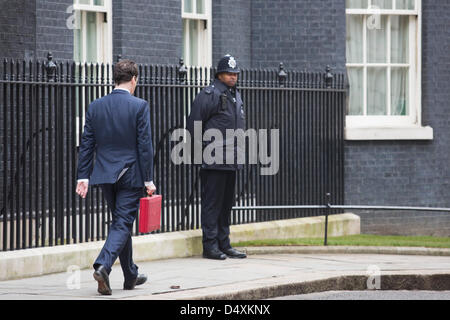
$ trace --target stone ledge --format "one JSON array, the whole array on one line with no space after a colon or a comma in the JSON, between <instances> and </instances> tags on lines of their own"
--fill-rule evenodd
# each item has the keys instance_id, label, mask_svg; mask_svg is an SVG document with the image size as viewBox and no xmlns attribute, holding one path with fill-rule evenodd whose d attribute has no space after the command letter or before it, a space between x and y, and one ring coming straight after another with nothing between
<instances>
[{"instance_id":1,"label":"stone ledge","mask_svg":"<svg viewBox=\"0 0 450 320\"><path fill-rule=\"evenodd\" d=\"M37 276L67 271L68 267L74 265L82 269L91 268L93 262L102 248L104 241L50 247L29 249L6 252L0 252L0 281ZM188 257L202 254L202 230L192 230L133 237L133 254L135 262L163 259ZM279 238L284 239L298 237L324 237L324 216L265 222L231 226L231 242ZM328 236L335 236L360 234L360 221L359 216L352 214L329 215Z\"/></svg>"},{"instance_id":2,"label":"stone ledge","mask_svg":"<svg viewBox=\"0 0 450 320\"><path fill-rule=\"evenodd\" d=\"M407 247L388 247L366 246L297 246L275 246L253 247L239 247L239 250L243 250L249 255L274 254L381 254L402 255L445 256L450 256L450 249L446 248Z\"/></svg>"},{"instance_id":3,"label":"stone ledge","mask_svg":"<svg viewBox=\"0 0 450 320\"><path fill-rule=\"evenodd\" d=\"M367 290L367 283L370 278L366 275L345 275L334 277L326 278L310 281L292 281L288 283L255 286L254 288L240 289L234 289L225 287L209 288L210 292L214 291L217 293L208 293L203 295L200 293L196 296L188 298L194 300L257 300L268 299L293 295L307 294L319 292L336 291L363 291ZM380 275L381 290L386 290L390 291L399 290L415 291L415 290L438 291L445 291L450 290L450 274L446 273L438 273L434 274L386 274ZM164 299L170 299L170 295L166 295ZM182 300L186 297L177 297L176 299Z\"/></svg>"}]
</instances>

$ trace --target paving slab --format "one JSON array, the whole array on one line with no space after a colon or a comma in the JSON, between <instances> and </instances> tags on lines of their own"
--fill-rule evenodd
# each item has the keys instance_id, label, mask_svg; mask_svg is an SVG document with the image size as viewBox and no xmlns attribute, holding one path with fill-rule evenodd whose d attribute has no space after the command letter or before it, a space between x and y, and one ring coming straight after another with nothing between
<instances>
[{"instance_id":1,"label":"paving slab","mask_svg":"<svg viewBox=\"0 0 450 320\"><path fill-rule=\"evenodd\" d=\"M99 300L155 299L159 300L188 299L256 299L275 297L279 289L299 294L304 292L295 292L297 285L315 283L310 289L298 289L325 291L329 286L330 290L341 284L347 286L354 282L358 287L377 269L381 276L391 275L436 277L441 276L450 277L450 256L399 255L387 254L347 254L327 253L313 254L285 253L273 253L269 254L249 254L248 259L229 259L222 261L205 259L199 256L143 262L138 263L139 272L148 274L148 282L132 291L122 290L123 278L120 266L114 265L110 278L113 293L110 297L97 294L97 285L92 276L93 269L80 270L72 269L67 272L23 279L0 282L0 300L12 300L16 299L27 300L39 299L44 300L64 300L68 299Z\"/></svg>"}]
</instances>

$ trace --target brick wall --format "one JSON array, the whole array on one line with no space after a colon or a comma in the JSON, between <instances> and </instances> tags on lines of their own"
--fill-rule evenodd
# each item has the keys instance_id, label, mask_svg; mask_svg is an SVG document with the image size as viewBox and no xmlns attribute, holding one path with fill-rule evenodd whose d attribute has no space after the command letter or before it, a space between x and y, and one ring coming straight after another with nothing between
<instances>
[{"instance_id":1,"label":"brick wall","mask_svg":"<svg viewBox=\"0 0 450 320\"><path fill-rule=\"evenodd\" d=\"M213 7L212 15L213 27L213 64L215 67L220 59L227 54L232 54L237 60L239 65L243 68L247 68L251 67L251 13L252 1L224 0L213 0Z\"/></svg>"},{"instance_id":2,"label":"brick wall","mask_svg":"<svg viewBox=\"0 0 450 320\"><path fill-rule=\"evenodd\" d=\"M55 60L61 61L73 59L73 30L67 27L67 20L71 15L71 13L67 13L67 9L73 4L73 0L36 0L36 55L37 59L46 59L48 51L52 51Z\"/></svg>"},{"instance_id":3,"label":"brick wall","mask_svg":"<svg viewBox=\"0 0 450 320\"><path fill-rule=\"evenodd\" d=\"M35 0L20 0L16 1L0 0L0 53L0 57L4 58L25 59L31 59L34 57L34 53L36 40L35 34L36 20L35 14L36 8L36 4Z\"/></svg>"},{"instance_id":4,"label":"brick wall","mask_svg":"<svg viewBox=\"0 0 450 320\"><path fill-rule=\"evenodd\" d=\"M154 0L145 2L134 0L127 1L119 0L113 0L113 56L115 60L119 53L124 57L133 59L140 63L169 64L176 64L181 56L182 36L181 4L180 0ZM13 3L11 1L1 0L2 10L0 14L0 39L3 43L0 47L0 56L5 57L46 59L48 51L52 51L56 61L73 60L73 31L67 27L67 21L73 13L67 13L67 9L73 4L73 0L20 0Z\"/></svg>"},{"instance_id":5,"label":"brick wall","mask_svg":"<svg viewBox=\"0 0 450 320\"><path fill-rule=\"evenodd\" d=\"M114 0L113 4L114 28L114 60L119 53L124 58L132 59L139 63L164 64L177 64L182 53L182 32L181 1L177 0L162 0L142 1L134 0L126 1Z\"/></svg>"},{"instance_id":6,"label":"brick wall","mask_svg":"<svg viewBox=\"0 0 450 320\"><path fill-rule=\"evenodd\" d=\"M226 0L213 0L213 65L225 54L230 53L236 56L242 67L277 67L282 60L288 68L322 71L328 63L342 71L344 65L345 45L345 25L344 4L331 0L316 2L293 0L278 2L256 0L248 1ZM182 31L181 4L180 0L129 1L113 0L113 56L115 60L118 54L130 58L142 63L177 63L182 53ZM1 14L0 23L5 26L0 34L1 39L6 40L0 52L3 57L9 52L18 57L35 55L38 59L45 59L48 51L52 51L56 60L71 60L73 56L73 30L67 28L66 23L71 14L66 12L73 0L41 0L27 1L21 0L23 5L12 5L9 0ZM32 26L25 29L20 24ZM17 37L24 41L16 41ZM28 29L35 26L35 30Z\"/></svg>"},{"instance_id":7,"label":"brick wall","mask_svg":"<svg viewBox=\"0 0 450 320\"><path fill-rule=\"evenodd\" d=\"M345 71L345 1L327 0L320 1L298 0L272 1L260 0L252 0L252 67L259 68L276 68L283 61L287 69L306 69L310 71L324 71L327 64L335 67L337 71Z\"/></svg>"}]
</instances>

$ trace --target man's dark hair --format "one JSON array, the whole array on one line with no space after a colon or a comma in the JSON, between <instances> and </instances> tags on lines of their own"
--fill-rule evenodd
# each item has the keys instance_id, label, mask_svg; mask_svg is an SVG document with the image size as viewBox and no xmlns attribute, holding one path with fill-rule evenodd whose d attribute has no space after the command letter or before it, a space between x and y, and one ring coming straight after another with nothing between
<instances>
[{"instance_id":1,"label":"man's dark hair","mask_svg":"<svg viewBox=\"0 0 450 320\"><path fill-rule=\"evenodd\" d=\"M138 69L137 64L133 61L126 59L124 59L114 65L114 82L118 85L131 81L134 76L138 77Z\"/></svg>"}]
</instances>

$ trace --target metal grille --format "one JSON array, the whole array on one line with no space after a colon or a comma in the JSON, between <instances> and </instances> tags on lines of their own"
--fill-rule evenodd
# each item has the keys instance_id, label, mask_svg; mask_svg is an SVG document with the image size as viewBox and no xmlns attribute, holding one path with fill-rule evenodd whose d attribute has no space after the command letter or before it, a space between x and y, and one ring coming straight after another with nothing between
<instances>
[{"instance_id":1,"label":"metal grille","mask_svg":"<svg viewBox=\"0 0 450 320\"><path fill-rule=\"evenodd\" d=\"M1 142L0 189L0 251L12 250L101 240L106 238L110 217L106 203L99 188L91 187L87 199L82 200L75 194L77 153L86 109L92 101L109 93L114 88L111 79L113 66L96 64L54 63L50 55L46 62L4 61L0 64L0 137ZM260 129L280 129L280 161L278 174L271 176L259 175L263 164L247 165L238 173L236 206L298 205L314 205L326 203L325 194L331 193L331 203L344 203L343 147L345 88L343 74L331 74L329 69L323 73L311 73L296 71L285 71L282 65L276 70L242 70L238 84L245 106L247 128ZM177 142L171 141L171 133L178 128L183 128L195 95L212 80L215 69L187 67L181 65L140 65L139 86L134 94L150 103L154 150L154 181L164 200L160 233L200 228L200 183L197 168L191 165L174 165L171 161L171 150ZM233 210L231 224L265 221L325 214L325 209L276 210Z\"/></svg>"}]
</instances>

